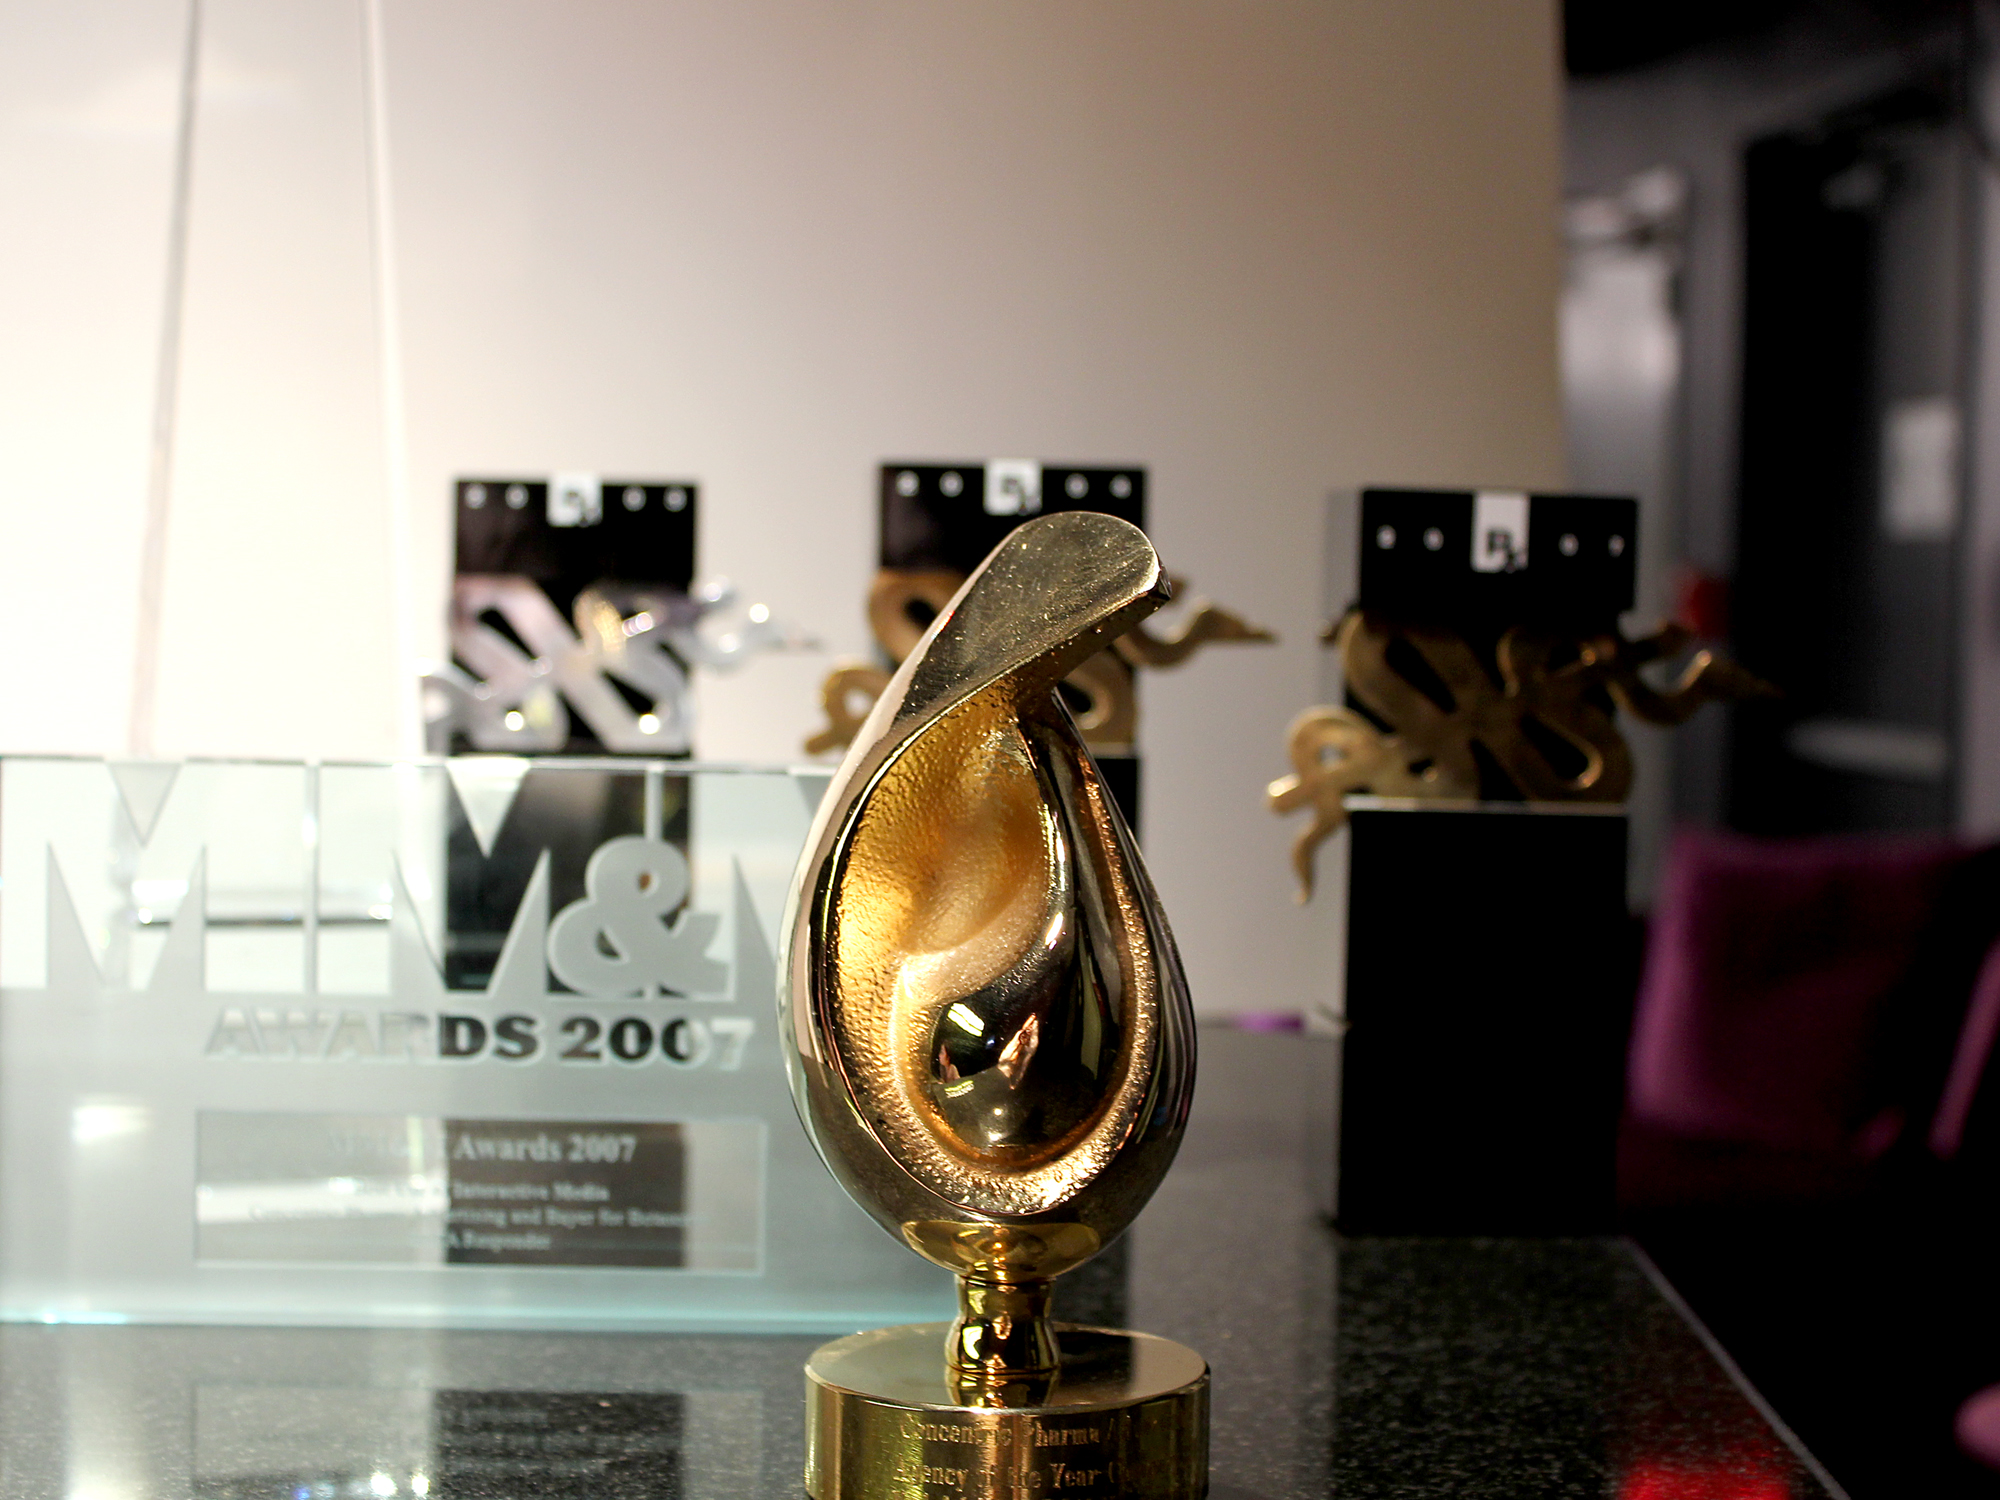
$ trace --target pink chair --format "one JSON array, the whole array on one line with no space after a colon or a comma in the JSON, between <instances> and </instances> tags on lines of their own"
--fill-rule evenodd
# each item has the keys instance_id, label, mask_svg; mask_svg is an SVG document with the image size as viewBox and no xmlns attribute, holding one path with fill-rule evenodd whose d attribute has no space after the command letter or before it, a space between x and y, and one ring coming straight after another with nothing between
<instances>
[{"instance_id":1,"label":"pink chair","mask_svg":"<svg viewBox=\"0 0 2000 1500\"><path fill-rule=\"evenodd\" d=\"M1955 1419L1955 1434L1961 1449L1971 1457L1991 1468L2000 1469L2000 1384L1981 1391L1969 1399L1960 1408Z\"/></svg>"},{"instance_id":2,"label":"pink chair","mask_svg":"<svg viewBox=\"0 0 2000 1500\"><path fill-rule=\"evenodd\" d=\"M1969 1118L1992 1060L1996 1034L2000 1034L2000 942L1989 950L1978 978L1928 1144L1933 1154L1947 1162L1957 1157L1965 1143ZM1958 1445L1967 1455L1990 1468L2000 1469L2000 1384L1977 1392L1960 1407L1954 1425Z\"/></svg>"},{"instance_id":3,"label":"pink chair","mask_svg":"<svg viewBox=\"0 0 2000 1500\"><path fill-rule=\"evenodd\" d=\"M1953 1160L1964 1146L1971 1114L1992 1060L1996 1036L2000 1036L2000 941L1990 947L1981 965L1927 1143L1932 1153L1941 1160Z\"/></svg>"},{"instance_id":4,"label":"pink chair","mask_svg":"<svg viewBox=\"0 0 2000 1500\"><path fill-rule=\"evenodd\" d=\"M1670 849L1655 909L1629 1055L1627 1123L1621 1143L1620 1199L1632 1208L1697 1203L1826 1199L1860 1191L1912 1119L1928 1120L1966 993L1963 978L1916 986L1912 977L1952 879L1974 851L1945 840L1861 838L1766 840L1709 832L1683 832ZM1985 1048L2000 1025L2000 960L1982 978ZM1968 1109L1985 1059L1983 1052L1952 1078ZM1948 1024L1940 1039L1927 1018L1942 1005Z\"/></svg>"}]
</instances>

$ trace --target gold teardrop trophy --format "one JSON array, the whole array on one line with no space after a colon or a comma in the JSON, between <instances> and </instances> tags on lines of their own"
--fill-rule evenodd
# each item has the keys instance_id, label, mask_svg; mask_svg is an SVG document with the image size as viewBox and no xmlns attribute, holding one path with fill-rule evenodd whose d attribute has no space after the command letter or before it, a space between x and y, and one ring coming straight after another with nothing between
<instances>
[{"instance_id":1,"label":"gold teardrop trophy","mask_svg":"<svg viewBox=\"0 0 2000 1500\"><path fill-rule=\"evenodd\" d=\"M827 791L791 889L781 979L782 1028L795 1101L821 1156L848 1193L908 1247L958 1276L958 1319L865 1332L824 1345L807 1363L807 1490L814 1500L1112 1500L1199 1500L1207 1491L1208 1369L1191 1349L1145 1334L1053 1322L1053 1279L1089 1259L1130 1224L1168 1169L1183 1132L1194 1076L1193 1018L1175 945L1130 834L1056 691L1062 678L1166 601L1168 587L1153 549L1139 529L1106 515L1067 512L1013 530L953 597L877 702Z\"/></svg>"}]
</instances>

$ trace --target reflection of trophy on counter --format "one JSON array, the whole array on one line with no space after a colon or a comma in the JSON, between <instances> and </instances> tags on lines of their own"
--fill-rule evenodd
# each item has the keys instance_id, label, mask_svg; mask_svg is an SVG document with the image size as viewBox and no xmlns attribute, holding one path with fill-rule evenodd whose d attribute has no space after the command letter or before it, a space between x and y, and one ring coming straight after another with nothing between
<instances>
[{"instance_id":1,"label":"reflection of trophy on counter","mask_svg":"<svg viewBox=\"0 0 2000 1500\"><path fill-rule=\"evenodd\" d=\"M959 1319L862 1333L824 1346L809 1361L807 1490L817 1500L947 1489L961 1496L1056 1494L1200 1497L1207 1487L1207 1369L1197 1354L1157 1337L1050 1321L1052 1279L1089 1259L1130 1224L1167 1170L1181 1138L1194 1076L1192 1016L1177 953L1132 838L1059 694L1063 680L1166 600L1168 586L1151 547L1135 527L1104 514L1046 516L1015 529L947 602L876 701L825 797L792 888L780 1000L795 1098L823 1159L853 1197L900 1240L959 1277Z\"/></svg>"},{"instance_id":2,"label":"reflection of trophy on counter","mask_svg":"<svg viewBox=\"0 0 2000 1500\"><path fill-rule=\"evenodd\" d=\"M821 685L825 724L804 743L809 754L829 753L850 744L874 700L972 569L1009 530L1036 516L1089 507L1144 526L1145 472L1139 469L1057 467L1017 460L963 465L885 465L883 470L881 568L870 585L866 609L873 640L887 663L853 660L838 662ZM1101 756L1129 756L1137 728L1136 671L1178 666L1207 643L1272 641L1272 633L1205 599L1193 599L1175 628L1159 635L1137 625L1073 667L1060 691L1085 741Z\"/></svg>"}]
</instances>

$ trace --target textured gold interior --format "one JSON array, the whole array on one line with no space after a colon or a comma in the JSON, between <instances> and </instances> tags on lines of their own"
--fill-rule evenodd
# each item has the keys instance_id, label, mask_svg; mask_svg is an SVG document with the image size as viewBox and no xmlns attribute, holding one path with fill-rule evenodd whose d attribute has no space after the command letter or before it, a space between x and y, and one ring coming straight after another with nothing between
<instances>
[{"instance_id":1,"label":"textured gold interior","mask_svg":"<svg viewBox=\"0 0 2000 1500\"><path fill-rule=\"evenodd\" d=\"M1080 746L1053 703L1021 705L1016 684L1002 678L940 718L888 765L862 802L840 867L838 913L829 948L836 971L830 1029L854 1107L896 1163L953 1204L989 1212L1030 1215L1067 1201L1115 1155L1141 1102L1154 1023L1150 958L1132 936L1139 910L1101 785Z\"/></svg>"}]
</instances>

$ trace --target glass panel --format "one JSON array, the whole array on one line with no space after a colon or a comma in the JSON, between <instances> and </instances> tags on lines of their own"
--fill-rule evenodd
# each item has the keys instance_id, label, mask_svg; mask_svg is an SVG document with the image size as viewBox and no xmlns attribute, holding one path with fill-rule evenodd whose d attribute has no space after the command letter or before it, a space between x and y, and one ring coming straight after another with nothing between
<instances>
[{"instance_id":1,"label":"glass panel","mask_svg":"<svg viewBox=\"0 0 2000 1500\"><path fill-rule=\"evenodd\" d=\"M844 1197L814 1156L793 1112L775 1035L776 940L788 881L824 776L639 762L474 758L389 765L142 764L22 758L0 764L0 1315L12 1319L464 1323L839 1329L949 1314L947 1279L889 1239Z\"/></svg>"}]
</instances>

